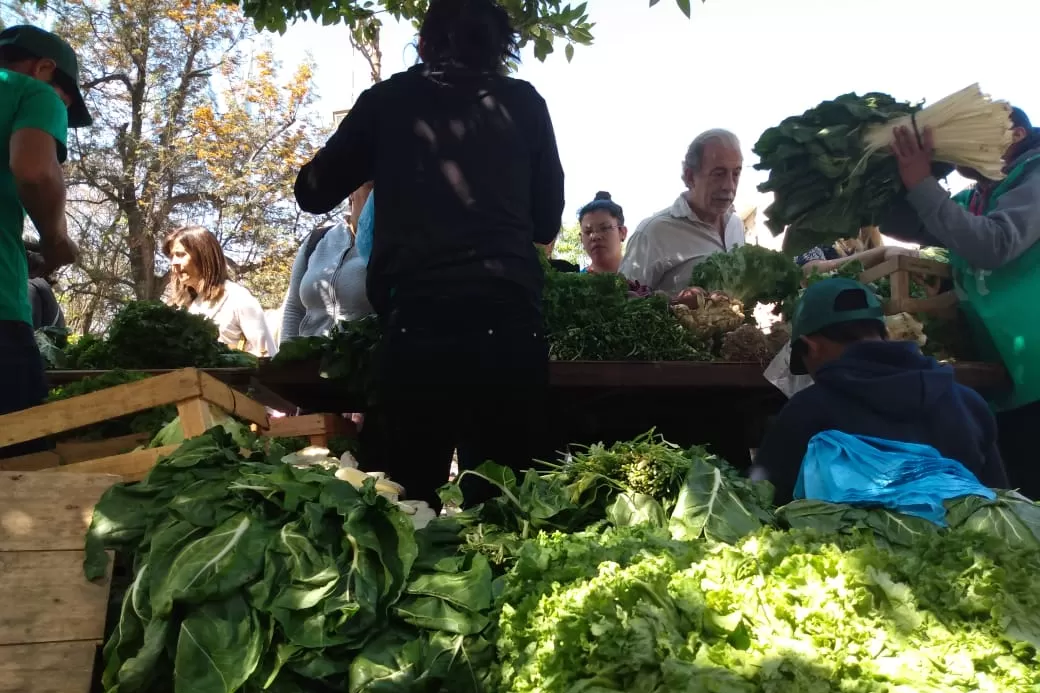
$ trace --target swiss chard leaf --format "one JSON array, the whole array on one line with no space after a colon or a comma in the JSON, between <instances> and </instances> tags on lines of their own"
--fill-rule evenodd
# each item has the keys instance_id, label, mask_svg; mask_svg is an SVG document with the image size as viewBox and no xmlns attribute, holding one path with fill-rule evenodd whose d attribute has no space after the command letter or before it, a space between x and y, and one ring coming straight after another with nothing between
<instances>
[{"instance_id":1,"label":"swiss chard leaf","mask_svg":"<svg viewBox=\"0 0 1040 693\"><path fill-rule=\"evenodd\" d=\"M769 514L757 505L753 499L744 498L733 485L727 482L720 469L706 460L697 459L692 462L690 473L680 495L668 525L674 539L690 541L705 537L731 543L751 533L758 531L770 518Z\"/></svg>"}]
</instances>

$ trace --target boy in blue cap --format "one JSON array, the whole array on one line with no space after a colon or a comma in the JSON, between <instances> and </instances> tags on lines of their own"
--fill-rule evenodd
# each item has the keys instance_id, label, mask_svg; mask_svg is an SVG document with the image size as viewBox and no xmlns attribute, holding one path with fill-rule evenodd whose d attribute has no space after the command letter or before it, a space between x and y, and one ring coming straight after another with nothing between
<instances>
[{"instance_id":1,"label":"boy in blue cap","mask_svg":"<svg viewBox=\"0 0 1040 693\"><path fill-rule=\"evenodd\" d=\"M774 483L777 504L789 503L810 439L826 430L932 446L944 456L961 463L989 487L1007 488L1007 479L998 449L995 417L979 394L955 381L953 369L921 354L915 342L888 341L883 309L877 297L867 287L851 279L833 278L814 283L805 292L796 309L792 322L791 372L812 375L815 384L793 396L771 426L757 454L752 475Z\"/></svg>"},{"instance_id":2,"label":"boy in blue cap","mask_svg":"<svg viewBox=\"0 0 1040 693\"><path fill-rule=\"evenodd\" d=\"M47 391L43 364L33 336L31 307L28 294L30 273L26 250L21 239L26 212L40 234L39 255L34 254L33 276L47 277L58 268L76 261L77 248L69 238L65 214L65 185L61 164L66 160L67 128L92 124L78 85L78 62L71 46L54 34L32 26L22 25L5 28L0 34L0 415L21 410L42 403ZM0 458L33 452L47 444L14 446L0 450Z\"/></svg>"}]
</instances>

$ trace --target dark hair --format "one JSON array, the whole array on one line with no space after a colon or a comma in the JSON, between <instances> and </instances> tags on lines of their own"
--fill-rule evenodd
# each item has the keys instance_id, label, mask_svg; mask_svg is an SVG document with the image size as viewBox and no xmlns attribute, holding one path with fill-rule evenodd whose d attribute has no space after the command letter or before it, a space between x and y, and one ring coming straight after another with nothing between
<instances>
[{"instance_id":1,"label":"dark hair","mask_svg":"<svg viewBox=\"0 0 1040 693\"><path fill-rule=\"evenodd\" d=\"M220 244L216 237L207 229L201 226L183 226L171 232L164 241L162 248L164 255L168 258L172 257L173 244L180 242L190 257L201 277L197 295L210 302L218 300L223 296L228 278L227 262ZM179 276L173 276L170 297L171 305L183 308L189 306L195 298L195 292L188 287L182 284Z\"/></svg>"},{"instance_id":2,"label":"dark hair","mask_svg":"<svg viewBox=\"0 0 1040 693\"><path fill-rule=\"evenodd\" d=\"M10 65L24 61L38 59L38 57L22 47L14 45L5 45L0 47L0 64L5 65Z\"/></svg>"},{"instance_id":3,"label":"dark hair","mask_svg":"<svg viewBox=\"0 0 1040 693\"><path fill-rule=\"evenodd\" d=\"M513 26L508 12L494 0L432 0L419 32L422 48L422 61L432 65L456 63L477 71L498 71L510 61L519 61L519 34Z\"/></svg>"},{"instance_id":4,"label":"dark hair","mask_svg":"<svg viewBox=\"0 0 1040 693\"><path fill-rule=\"evenodd\" d=\"M20 46L12 45L0 46L0 66L10 66L25 61L44 59L39 56ZM53 73L52 80L54 84L62 88L66 93L71 95L77 93L78 89L76 82L57 69Z\"/></svg>"},{"instance_id":5,"label":"dark hair","mask_svg":"<svg viewBox=\"0 0 1040 693\"><path fill-rule=\"evenodd\" d=\"M1040 147L1040 128L1033 127L1029 117L1021 108L1015 107L1011 109L1010 119L1013 127L1022 128L1027 132L1025 139L1018 143L1014 148L1011 158L1027 151Z\"/></svg>"},{"instance_id":6,"label":"dark hair","mask_svg":"<svg viewBox=\"0 0 1040 693\"><path fill-rule=\"evenodd\" d=\"M595 194L594 200L588 203L581 208L578 213L578 217L579 221L588 213L599 210L605 210L618 221L619 225L624 225L624 216L622 207L612 200L609 192L604 191L600 191Z\"/></svg>"}]
</instances>

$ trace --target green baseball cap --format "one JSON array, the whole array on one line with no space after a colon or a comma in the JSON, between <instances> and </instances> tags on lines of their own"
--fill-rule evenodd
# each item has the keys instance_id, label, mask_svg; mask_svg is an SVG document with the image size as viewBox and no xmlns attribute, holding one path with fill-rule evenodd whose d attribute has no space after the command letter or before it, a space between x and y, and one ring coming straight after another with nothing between
<instances>
[{"instance_id":1,"label":"green baseball cap","mask_svg":"<svg viewBox=\"0 0 1040 693\"><path fill-rule=\"evenodd\" d=\"M90 126L93 122L79 88L79 71L77 57L72 47L57 35L31 25L19 25L5 28L0 34L0 46L12 46L17 47L38 58L54 60L57 70L67 81L65 87L73 91L70 95L72 102L68 110L68 123L71 128Z\"/></svg>"},{"instance_id":2,"label":"green baseball cap","mask_svg":"<svg viewBox=\"0 0 1040 693\"><path fill-rule=\"evenodd\" d=\"M807 374L807 370L800 353L793 346L803 337L815 334L828 327L843 323L866 320L875 320L884 325L884 310L877 296L864 285L854 280L845 278L831 278L816 282L807 288L796 306L792 320L791 337L792 350L790 364L791 373L797 375ZM863 295L862 307L849 310L836 309L837 298L849 291L858 292Z\"/></svg>"}]
</instances>

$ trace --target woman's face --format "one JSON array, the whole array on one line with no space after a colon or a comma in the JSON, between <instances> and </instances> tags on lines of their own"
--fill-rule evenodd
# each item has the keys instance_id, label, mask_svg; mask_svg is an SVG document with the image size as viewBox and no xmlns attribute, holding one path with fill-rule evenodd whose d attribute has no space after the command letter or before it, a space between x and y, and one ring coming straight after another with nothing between
<instances>
[{"instance_id":1,"label":"woman's face","mask_svg":"<svg viewBox=\"0 0 1040 693\"><path fill-rule=\"evenodd\" d=\"M594 210L584 215L580 220L581 232L581 242L586 253L592 261L592 268L597 271L610 272L617 272L622 258L622 244L627 234L627 229L614 217L606 210Z\"/></svg>"},{"instance_id":2,"label":"woman's face","mask_svg":"<svg viewBox=\"0 0 1040 693\"><path fill-rule=\"evenodd\" d=\"M195 288L198 282L199 275L198 268L185 248L180 241L175 241L171 247L170 251L171 271L175 273L181 283L190 287Z\"/></svg>"}]
</instances>

